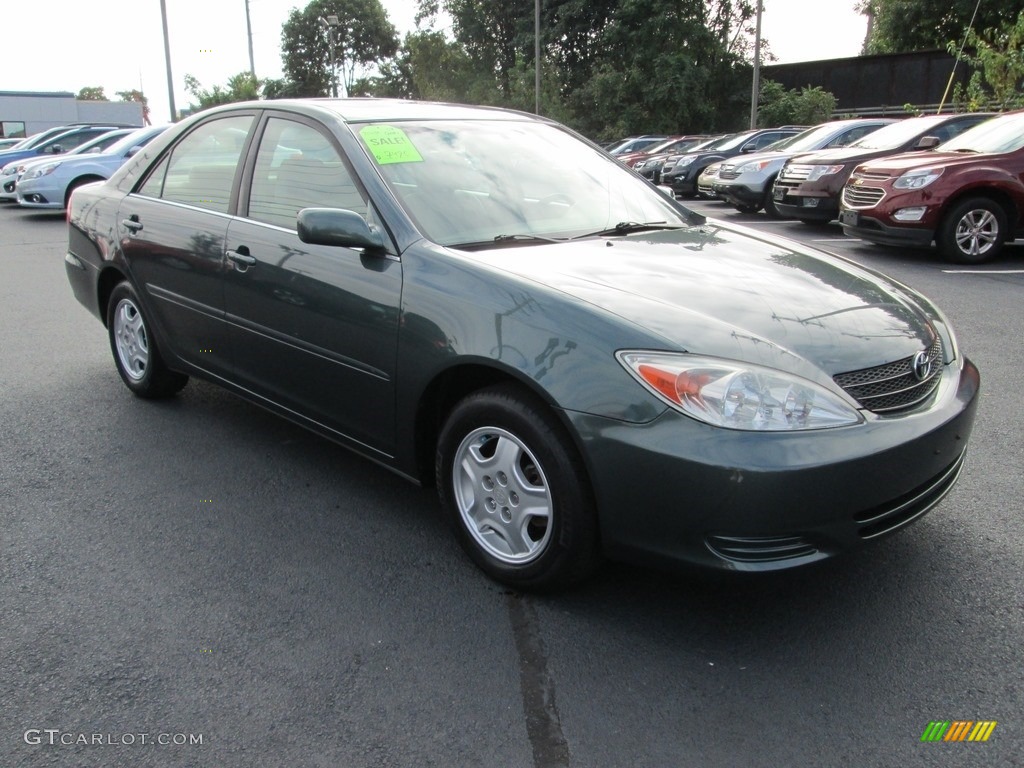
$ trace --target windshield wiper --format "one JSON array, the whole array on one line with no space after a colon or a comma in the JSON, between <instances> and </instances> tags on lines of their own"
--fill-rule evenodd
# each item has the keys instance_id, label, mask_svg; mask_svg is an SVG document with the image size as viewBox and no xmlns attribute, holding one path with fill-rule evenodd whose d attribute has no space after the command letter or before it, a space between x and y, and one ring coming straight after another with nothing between
<instances>
[{"instance_id":1,"label":"windshield wiper","mask_svg":"<svg viewBox=\"0 0 1024 768\"><path fill-rule=\"evenodd\" d=\"M613 227L577 236L571 239L581 239L589 237L619 235L623 235L641 231L656 230L671 230L683 228L678 225L669 225L664 221L641 222L629 221L624 221L618 223Z\"/></svg>"},{"instance_id":2,"label":"windshield wiper","mask_svg":"<svg viewBox=\"0 0 1024 768\"><path fill-rule=\"evenodd\" d=\"M500 234L493 238L493 242L523 241L526 242L547 242L552 243L565 241L568 238L555 238L533 234Z\"/></svg>"},{"instance_id":3,"label":"windshield wiper","mask_svg":"<svg viewBox=\"0 0 1024 768\"><path fill-rule=\"evenodd\" d=\"M958 153L971 153L976 154L981 152L975 149L969 148L959 148L951 151Z\"/></svg>"},{"instance_id":4,"label":"windshield wiper","mask_svg":"<svg viewBox=\"0 0 1024 768\"><path fill-rule=\"evenodd\" d=\"M563 242L570 238L554 238L540 235L528 234L501 234L487 240L473 241L451 244L447 244L446 247L468 250L483 250L488 248L501 247L517 244L527 245L534 244L556 243Z\"/></svg>"}]
</instances>

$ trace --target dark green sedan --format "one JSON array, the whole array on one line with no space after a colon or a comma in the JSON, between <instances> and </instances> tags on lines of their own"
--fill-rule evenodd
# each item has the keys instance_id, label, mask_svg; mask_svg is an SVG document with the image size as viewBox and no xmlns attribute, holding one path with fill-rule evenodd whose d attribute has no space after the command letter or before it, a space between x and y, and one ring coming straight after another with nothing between
<instances>
[{"instance_id":1,"label":"dark green sedan","mask_svg":"<svg viewBox=\"0 0 1024 768\"><path fill-rule=\"evenodd\" d=\"M771 570L815 562L899 529L929 511L950 491L961 471L976 409L980 378L941 312L921 295L877 273L792 242L703 219L568 130L544 118L496 109L383 100L256 101L207 110L168 130L105 183L77 189L69 206L68 278L77 298L106 325L116 368L128 389L143 398L171 397L193 376L204 378L356 451L417 483L433 484L465 550L489 576L517 588L553 588L583 579L606 557L649 563L687 562L734 570Z\"/></svg>"}]
</instances>

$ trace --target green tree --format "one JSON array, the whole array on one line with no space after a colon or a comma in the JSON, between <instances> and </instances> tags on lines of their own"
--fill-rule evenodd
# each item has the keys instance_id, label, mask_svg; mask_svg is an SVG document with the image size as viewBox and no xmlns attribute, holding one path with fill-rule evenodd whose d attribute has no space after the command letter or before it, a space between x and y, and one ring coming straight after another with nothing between
<instances>
[{"instance_id":1,"label":"green tree","mask_svg":"<svg viewBox=\"0 0 1024 768\"><path fill-rule=\"evenodd\" d=\"M976 7L979 8L973 25L976 30L1000 28L1011 24L1024 9L1024 0L1000 0L978 4L976 0L860 0L855 7L872 18L871 34L863 52L874 54L943 49L952 41L961 43Z\"/></svg>"},{"instance_id":2,"label":"green tree","mask_svg":"<svg viewBox=\"0 0 1024 768\"><path fill-rule=\"evenodd\" d=\"M545 0L542 12L542 109L591 136L606 137L643 130L686 131L732 127L740 121L748 101L743 89L750 77L747 29L754 7L746 0ZM504 4L485 0L420 0L420 20L430 20L441 9L451 18L454 40L474 65L478 77L466 91L466 100L532 109L534 101L534 3L530 0L510 0Z\"/></svg>"},{"instance_id":3,"label":"green tree","mask_svg":"<svg viewBox=\"0 0 1024 768\"><path fill-rule=\"evenodd\" d=\"M79 100L98 101L106 101L108 100L104 92L104 87L83 87L78 93L76 98Z\"/></svg>"},{"instance_id":4,"label":"green tree","mask_svg":"<svg viewBox=\"0 0 1024 768\"><path fill-rule=\"evenodd\" d=\"M788 124L815 125L829 120L835 109L837 101L834 95L817 86L786 91L782 85L774 81L768 80L761 83L758 111L758 127L773 127Z\"/></svg>"},{"instance_id":5,"label":"green tree","mask_svg":"<svg viewBox=\"0 0 1024 768\"><path fill-rule=\"evenodd\" d=\"M398 35L379 0L313 0L303 10L293 9L282 29L282 60L285 77L293 94L300 96L322 96L331 93L332 34L333 38L333 58L346 90L354 83L357 71L382 63L395 56L398 49ZM321 20L333 15L338 17L338 24L330 33Z\"/></svg>"},{"instance_id":6,"label":"green tree","mask_svg":"<svg viewBox=\"0 0 1024 768\"><path fill-rule=\"evenodd\" d=\"M209 90L203 89L200 82L190 74L185 75L185 89L198 103L190 104L189 109L193 112L219 105L241 101L254 100L260 98L261 81L256 78L248 71L243 71L231 77L225 88L218 85Z\"/></svg>"},{"instance_id":7,"label":"green tree","mask_svg":"<svg viewBox=\"0 0 1024 768\"><path fill-rule=\"evenodd\" d=\"M981 34L972 30L968 36L963 58L975 69L965 90L959 84L954 92L954 103L967 111L976 111L993 108L999 111L1024 107L1024 94L1021 89L1024 82L1024 10L1013 23L997 29L986 29ZM959 46L950 42L950 51L955 53Z\"/></svg>"},{"instance_id":8,"label":"green tree","mask_svg":"<svg viewBox=\"0 0 1024 768\"><path fill-rule=\"evenodd\" d=\"M116 92L116 95L120 97L123 102L136 102L142 104L142 109L144 125L151 125L150 110L148 103L148 99L141 90L135 89L131 90Z\"/></svg>"}]
</instances>

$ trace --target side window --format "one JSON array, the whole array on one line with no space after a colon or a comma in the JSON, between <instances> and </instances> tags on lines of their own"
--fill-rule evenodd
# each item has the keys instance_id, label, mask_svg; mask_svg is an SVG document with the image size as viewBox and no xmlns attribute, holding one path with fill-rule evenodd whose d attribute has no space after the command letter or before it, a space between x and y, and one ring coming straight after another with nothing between
<instances>
[{"instance_id":1,"label":"side window","mask_svg":"<svg viewBox=\"0 0 1024 768\"><path fill-rule=\"evenodd\" d=\"M228 212L232 187L237 167L253 117L245 115L214 120L201 125L184 137L158 165L138 190L140 194L183 203L220 212Z\"/></svg>"},{"instance_id":2,"label":"side window","mask_svg":"<svg viewBox=\"0 0 1024 768\"><path fill-rule=\"evenodd\" d=\"M142 185L138 188L137 192L142 195L149 197L158 198L162 197L164 182L170 155L165 155L156 167L149 175Z\"/></svg>"},{"instance_id":3,"label":"side window","mask_svg":"<svg viewBox=\"0 0 1024 768\"><path fill-rule=\"evenodd\" d=\"M326 136L308 125L280 118L270 118L260 142L250 192L248 218L295 230L297 213L303 208L316 207L351 209L365 218L368 204L344 162Z\"/></svg>"}]
</instances>

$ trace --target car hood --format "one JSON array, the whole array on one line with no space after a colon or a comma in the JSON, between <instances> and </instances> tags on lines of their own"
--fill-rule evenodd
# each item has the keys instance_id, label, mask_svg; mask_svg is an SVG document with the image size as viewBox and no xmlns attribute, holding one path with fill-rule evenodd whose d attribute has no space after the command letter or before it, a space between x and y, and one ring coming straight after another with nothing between
<instances>
[{"instance_id":1,"label":"car hood","mask_svg":"<svg viewBox=\"0 0 1024 768\"><path fill-rule=\"evenodd\" d=\"M899 175L905 171L920 167L941 166L945 167L968 166L982 166L987 162L997 166L1007 157L1006 153L994 154L987 154L931 151L922 156L921 152L910 152L877 159L863 167L893 175Z\"/></svg>"},{"instance_id":2,"label":"car hood","mask_svg":"<svg viewBox=\"0 0 1024 768\"><path fill-rule=\"evenodd\" d=\"M472 253L473 260L541 284L642 328L659 347L758 363L823 381L838 373L876 366L910 356L934 343L936 332L911 292L893 282L839 258L811 250L794 250L793 244L711 221L703 226L605 239L599 238L555 244L498 249Z\"/></svg>"},{"instance_id":3,"label":"car hood","mask_svg":"<svg viewBox=\"0 0 1024 768\"><path fill-rule=\"evenodd\" d=\"M917 137L915 140L893 149L839 148L829 149L792 156L791 163L796 164L818 165L839 164L854 164L881 157L908 152L908 147L916 143ZM928 158L934 154L927 150L918 150L917 155L924 153Z\"/></svg>"}]
</instances>

